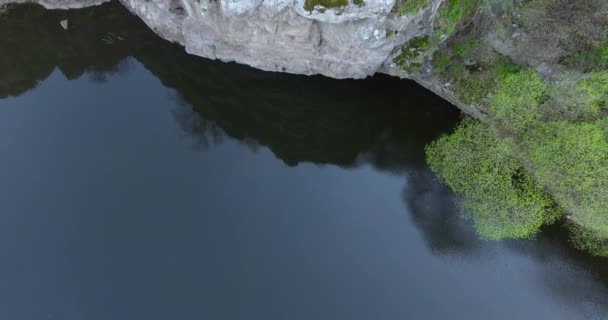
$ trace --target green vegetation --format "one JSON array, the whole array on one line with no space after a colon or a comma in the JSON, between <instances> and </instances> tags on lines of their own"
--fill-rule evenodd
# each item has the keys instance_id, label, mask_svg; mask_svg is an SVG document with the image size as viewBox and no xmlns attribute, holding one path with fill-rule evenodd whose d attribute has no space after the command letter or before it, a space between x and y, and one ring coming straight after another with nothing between
<instances>
[{"instance_id":1,"label":"green vegetation","mask_svg":"<svg viewBox=\"0 0 608 320\"><path fill-rule=\"evenodd\" d=\"M448 43L452 50L440 50L435 52L433 56L432 63L434 72L451 83L458 98L467 105L475 104L480 105L496 87L500 81L508 75L520 69L517 66L483 46L479 37L469 36L464 38L455 38Z\"/></svg>"},{"instance_id":2,"label":"green vegetation","mask_svg":"<svg viewBox=\"0 0 608 320\"><path fill-rule=\"evenodd\" d=\"M326 9L343 7L347 5L348 5L348 0L306 0L304 5L304 9L308 11L313 11L316 6L319 6ZM363 0L357 0L363 4L364 4Z\"/></svg>"},{"instance_id":3,"label":"green vegetation","mask_svg":"<svg viewBox=\"0 0 608 320\"><path fill-rule=\"evenodd\" d=\"M426 52L426 48L429 41L429 37L427 36L412 39L401 48L401 54L394 59L394 62L398 65L404 70L410 73L417 71L422 65L424 57Z\"/></svg>"},{"instance_id":4,"label":"green vegetation","mask_svg":"<svg viewBox=\"0 0 608 320\"><path fill-rule=\"evenodd\" d=\"M456 192L462 196L463 215L472 219L479 234L486 239L497 240L505 238L527 238L533 236L543 224L554 222L558 215L549 196L526 173L515 157L513 140L507 139L500 139L490 125L466 119L453 134L441 138L427 147L427 157L430 167Z\"/></svg>"},{"instance_id":5,"label":"green vegetation","mask_svg":"<svg viewBox=\"0 0 608 320\"><path fill-rule=\"evenodd\" d=\"M483 120L483 124L466 119L453 134L443 137L427 147L427 160L432 170L460 196L464 215L472 219L480 235L485 239L524 238L535 234L543 224L550 223L563 215L569 227L574 245L595 255L608 256L608 22L605 18L608 8L604 0L562 1L558 0L520 1L508 0L445 0L435 20L433 33L423 42L419 41L406 44L397 60L408 73L428 62L433 69L432 80L443 84L447 95L451 94ZM537 70L527 69L526 65L536 66Z\"/></svg>"},{"instance_id":6,"label":"green vegetation","mask_svg":"<svg viewBox=\"0 0 608 320\"><path fill-rule=\"evenodd\" d=\"M580 86L587 99L582 107L588 112L596 116L599 116L602 109L606 109L608 100L608 72L604 72L602 73L592 73L580 82Z\"/></svg>"},{"instance_id":7,"label":"green vegetation","mask_svg":"<svg viewBox=\"0 0 608 320\"><path fill-rule=\"evenodd\" d=\"M565 74L562 78L555 82L549 87L548 98L542 107L542 112L548 119L555 120L565 120L573 122L580 122L591 121L600 117L603 110L602 106L606 104L607 95L606 90L601 88L606 86L606 75L593 73L582 77L572 74Z\"/></svg>"},{"instance_id":8,"label":"green vegetation","mask_svg":"<svg viewBox=\"0 0 608 320\"><path fill-rule=\"evenodd\" d=\"M445 0L434 22L434 29L431 35L416 38L405 44L401 49L401 54L395 58L394 62L401 66L403 70L411 74L419 70L423 63L435 53L440 44L456 32L458 26L470 20L476 11L480 0ZM429 0L404 0L397 6L399 14L409 14L417 12L421 7L429 4Z\"/></svg>"},{"instance_id":9,"label":"green vegetation","mask_svg":"<svg viewBox=\"0 0 608 320\"><path fill-rule=\"evenodd\" d=\"M564 62L586 72L603 70L608 69L608 45L603 46L598 46L591 49L585 50L581 50L566 58Z\"/></svg>"},{"instance_id":10,"label":"green vegetation","mask_svg":"<svg viewBox=\"0 0 608 320\"><path fill-rule=\"evenodd\" d=\"M363 7L365 5L365 1L363 0L353 0L353 2L356 6L361 7Z\"/></svg>"},{"instance_id":11,"label":"green vegetation","mask_svg":"<svg viewBox=\"0 0 608 320\"><path fill-rule=\"evenodd\" d=\"M443 37L444 38L453 35L457 30L458 26L469 18L473 16L479 6L480 2L479 0L446 0L443 5L439 10L438 18L435 22L434 38L438 40Z\"/></svg>"},{"instance_id":12,"label":"green vegetation","mask_svg":"<svg viewBox=\"0 0 608 320\"><path fill-rule=\"evenodd\" d=\"M430 0L400 0L396 5L395 7L399 15L408 15L415 14L420 10L428 6Z\"/></svg>"},{"instance_id":13,"label":"green vegetation","mask_svg":"<svg viewBox=\"0 0 608 320\"><path fill-rule=\"evenodd\" d=\"M528 71L521 71L506 76L500 83L497 91L490 102L490 110L502 127L514 130L517 133L522 133L535 122L538 121L539 115L538 109L547 89L545 84L534 72Z\"/></svg>"},{"instance_id":14,"label":"green vegetation","mask_svg":"<svg viewBox=\"0 0 608 320\"><path fill-rule=\"evenodd\" d=\"M489 101L489 120L486 125L468 120L454 133L430 145L427 151L427 159L432 169L456 192L462 196L464 213L473 219L481 236L488 239L520 238L532 235L544 224L554 222L561 209L569 215L574 245L597 255L608 256L608 164L608 119L604 116L608 108L608 72L587 74L581 77L567 74L557 81L549 82L542 80L534 71L499 68L496 74L499 80ZM544 190L550 191L551 197Z\"/></svg>"},{"instance_id":15,"label":"green vegetation","mask_svg":"<svg viewBox=\"0 0 608 320\"><path fill-rule=\"evenodd\" d=\"M600 251L591 240L601 238L608 242L608 144L606 126L608 119L603 119L585 123L574 123L562 121L541 124L523 141L526 148L526 157L531 163L535 177L539 183L548 186L559 205L571 214L571 220L578 225L577 234L583 236L575 241L579 247L590 250L599 255L608 255L608 247L603 246L604 251Z\"/></svg>"}]
</instances>

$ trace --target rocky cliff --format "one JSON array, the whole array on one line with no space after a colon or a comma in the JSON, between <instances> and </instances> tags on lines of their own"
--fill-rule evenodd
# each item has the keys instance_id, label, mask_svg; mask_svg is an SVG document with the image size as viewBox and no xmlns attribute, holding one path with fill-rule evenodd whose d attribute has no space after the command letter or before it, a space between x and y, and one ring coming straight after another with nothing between
<instances>
[{"instance_id":1,"label":"rocky cliff","mask_svg":"<svg viewBox=\"0 0 608 320\"><path fill-rule=\"evenodd\" d=\"M433 20L441 0L432 0L411 14L401 14L395 11L395 0L364 0L348 2L327 8L320 4L316 5L308 0L123 0L123 4L165 39L182 44L189 53L209 58L246 64L262 70L311 75L320 74L335 78L362 78L372 75L380 70L391 70L393 56L396 50L410 39L431 33ZM46 8L77 8L98 4L104 0L35 0ZM2 0L0 3L26 1Z\"/></svg>"}]
</instances>

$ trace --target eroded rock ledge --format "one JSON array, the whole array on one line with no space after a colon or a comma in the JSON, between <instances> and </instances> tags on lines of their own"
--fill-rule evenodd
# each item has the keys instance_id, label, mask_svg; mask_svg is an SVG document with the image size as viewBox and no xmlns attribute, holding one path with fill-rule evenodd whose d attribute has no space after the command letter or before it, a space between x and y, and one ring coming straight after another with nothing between
<instances>
[{"instance_id":1,"label":"eroded rock ledge","mask_svg":"<svg viewBox=\"0 0 608 320\"><path fill-rule=\"evenodd\" d=\"M394 12L395 0L370 0L357 4L351 2L342 7L325 9L318 6L310 12L305 9L306 0L120 0L123 4L165 39L185 45L187 52L207 58L232 61L268 71L275 71L309 75L319 74L335 78L364 78L380 71L396 74L400 71L394 68L393 60L396 50L409 40L431 32L433 18L441 1L433 0L414 14L404 16ZM36 2L47 8L79 8L99 4L105 0L34 0L30 1L0 0L0 4L11 2Z\"/></svg>"}]
</instances>

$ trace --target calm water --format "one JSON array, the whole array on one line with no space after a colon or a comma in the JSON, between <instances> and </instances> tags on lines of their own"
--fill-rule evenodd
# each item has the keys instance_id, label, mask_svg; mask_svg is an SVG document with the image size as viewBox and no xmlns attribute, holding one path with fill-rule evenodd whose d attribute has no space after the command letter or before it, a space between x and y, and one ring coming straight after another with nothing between
<instances>
[{"instance_id":1,"label":"calm water","mask_svg":"<svg viewBox=\"0 0 608 320\"><path fill-rule=\"evenodd\" d=\"M608 319L608 263L570 250L560 226L546 231L534 241L488 242L478 240L468 223L458 218L451 193L435 182L424 165L424 145L454 127L459 116L455 109L412 83L381 77L363 81L342 81L259 72L242 66L213 62L186 55L181 48L162 41L114 3L93 9L67 12L45 12L35 7L18 7L0 23L0 318L15 320L52 319L72 320L237 319L367 320L420 319ZM58 21L69 17L71 29L63 32Z\"/></svg>"}]
</instances>

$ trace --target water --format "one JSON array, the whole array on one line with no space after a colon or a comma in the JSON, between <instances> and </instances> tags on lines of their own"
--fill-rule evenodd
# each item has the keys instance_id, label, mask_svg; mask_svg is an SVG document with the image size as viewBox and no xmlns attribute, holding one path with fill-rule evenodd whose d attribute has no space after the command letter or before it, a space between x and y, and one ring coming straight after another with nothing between
<instances>
[{"instance_id":1,"label":"water","mask_svg":"<svg viewBox=\"0 0 608 320\"><path fill-rule=\"evenodd\" d=\"M184 54L182 48L163 42L115 3L87 10L46 12L30 6L16 8L0 20L0 233L0 318L16 320L49 319L147 319L348 319L608 319L608 263L571 250L560 226L547 230L534 241L485 242L477 239L469 223L458 218L452 194L436 182L424 164L424 145L454 127L460 117L454 108L412 83L383 77L362 81L344 81L266 73L241 66L208 61ZM71 30L63 31L58 22L68 17Z\"/></svg>"}]
</instances>

